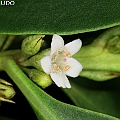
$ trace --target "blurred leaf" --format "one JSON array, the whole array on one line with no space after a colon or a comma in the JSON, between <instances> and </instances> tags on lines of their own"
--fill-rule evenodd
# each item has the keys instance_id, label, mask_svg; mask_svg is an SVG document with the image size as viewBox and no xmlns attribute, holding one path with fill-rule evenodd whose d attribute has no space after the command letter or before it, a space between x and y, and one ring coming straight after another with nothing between
<instances>
[{"instance_id":1,"label":"blurred leaf","mask_svg":"<svg viewBox=\"0 0 120 120\"><path fill-rule=\"evenodd\" d=\"M94 120L118 120L117 118L107 115L91 111L77 107L67 104L61 102L57 100L56 100L47 94L30 80L20 69L15 63L14 61L8 58L2 58L0 61L0 65L8 74L13 80L25 96L31 105L36 114L38 118L38 120L87 120L85 119ZM3 62L4 61L6 62Z\"/></svg>"},{"instance_id":2,"label":"blurred leaf","mask_svg":"<svg viewBox=\"0 0 120 120\"><path fill-rule=\"evenodd\" d=\"M87 78L78 77L77 79L73 80L72 78L71 82L70 80L72 88L70 89L63 89L63 90L71 99L77 106L91 110L99 112L106 114L107 114L118 117L120 118L120 106L119 102L120 96L119 90L109 90L107 84L100 83L91 81L86 79ZM114 86L115 82L114 84L112 82L111 86ZM84 83L86 80L86 83L85 83L87 86L84 85ZM103 87L104 85L104 89Z\"/></svg>"},{"instance_id":3,"label":"blurred leaf","mask_svg":"<svg viewBox=\"0 0 120 120\"><path fill-rule=\"evenodd\" d=\"M0 120L14 120L16 119L6 117L4 116L0 116Z\"/></svg>"},{"instance_id":4,"label":"blurred leaf","mask_svg":"<svg viewBox=\"0 0 120 120\"><path fill-rule=\"evenodd\" d=\"M109 0L100 0L102 1L94 0L69 0L71 1L65 0L49 0L51 1L45 0L23 0L25 1L17 0L13 0L15 1L15 5L0 5L0 33L19 34L24 34L28 33L29 34L55 34L53 33L61 34L73 34L80 33L102 29L107 28L118 25L120 24L120 13L119 15L120 9L120 0Z\"/></svg>"}]
</instances>

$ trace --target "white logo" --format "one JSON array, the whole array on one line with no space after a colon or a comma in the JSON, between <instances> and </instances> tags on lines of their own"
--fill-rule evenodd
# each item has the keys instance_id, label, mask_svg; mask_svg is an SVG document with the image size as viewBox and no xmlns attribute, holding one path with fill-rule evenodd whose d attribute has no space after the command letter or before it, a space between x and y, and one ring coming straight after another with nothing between
<instances>
[{"instance_id":1,"label":"white logo","mask_svg":"<svg viewBox=\"0 0 120 120\"><path fill-rule=\"evenodd\" d=\"M1 5L15 5L15 2L13 1L1 1Z\"/></svg>"}]
</instances>

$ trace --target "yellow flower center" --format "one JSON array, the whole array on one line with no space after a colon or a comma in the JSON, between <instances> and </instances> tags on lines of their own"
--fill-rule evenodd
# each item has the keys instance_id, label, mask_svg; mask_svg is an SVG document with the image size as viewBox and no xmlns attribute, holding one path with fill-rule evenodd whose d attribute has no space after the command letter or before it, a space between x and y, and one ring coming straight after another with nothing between
<instances>
[{"instance_id":1,"label":"yellow flower center","mask_svg":"<svg viewBox=\"0 0 120 120\"><path fill-rule=\"evenodd\" d=\"M58 70L67 71L69 68L70 70L70 66L67 64L66 60L67 62L67 57L71 57L70 53L65 51L58 51L54 54L53 55L52 60L52 64L53 70L58 71Z\"/></svg>"}]
</instances>

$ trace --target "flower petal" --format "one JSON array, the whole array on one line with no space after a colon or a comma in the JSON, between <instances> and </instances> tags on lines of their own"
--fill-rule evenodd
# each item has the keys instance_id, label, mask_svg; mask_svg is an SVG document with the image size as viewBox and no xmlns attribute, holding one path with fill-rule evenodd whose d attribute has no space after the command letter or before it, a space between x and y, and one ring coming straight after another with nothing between
<instances>
[{"instance_id":1,"label":"flower petal","mask_svg":"<svg viewBox=\"0 0 120 120\"><path fill-rule=\"evenodd\" d=\"M60 48L63 48L64 46L64 41L61 36L60 36L56 34L54 34L52 39L51 48L51 55L52 55L56 52L58 52L56 51Z\"/></svg>"},{"instance_id":2,"label":"flower petal","mask_svg":"<svg viewBox=\"0 0 120 120\"><path fill-rule=\"evenodd\" d=\"M73 41L68 43L65 45L65 50L66 48L67 52L70 52L71 56L78 52L80 49L82 45L82 41L79 39L77 39Z\"/></svg>"},{"instance_id":3,"label":"flower petal","mask_svg":"<svg viewBox=\"0 0 120 120\"><path fill-rule=\"evenodd\" d=\"M81 72L83 67L82 66L80 63L80 61L79 63L76 59L72 58L68 58L66 62L68 66L69 64L70 68L66 71L65 70L65 74L71 77L77 77L80 73Z\"/></svg>"},{"instance_id":4,"label":"flower petal","mask_svg":"<svg viewBox=\"0 0 120 120\"><path fill-rule=\"evenodd\" d=\"M65 74L61 72L62 73L50 73L50 75L52 79L58 87L67 88L71 88L71 86L68 79Z\"/></svg>"},{"instance_id":5,"label":"flower petal","mask_svg":"<svg viewBox=\"0 0 120 120\"><path fill-rule=\"evenodd\" d=\"M49 56L45 56L47 57L42 58L40 62L41 62L41 66L45 73L50 74L51 70L51 57Z\"/></svg>"}]
</instances>

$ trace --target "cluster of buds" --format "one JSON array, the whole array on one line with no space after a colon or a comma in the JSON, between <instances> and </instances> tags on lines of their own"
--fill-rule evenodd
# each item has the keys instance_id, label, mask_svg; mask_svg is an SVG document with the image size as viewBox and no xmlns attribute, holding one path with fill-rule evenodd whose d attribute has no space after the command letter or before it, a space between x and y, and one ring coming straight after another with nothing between
<instances>
[{"instance_id":1,"label":"cluster of buds","mask_svg":"<svg viewBox=\"0 0 120 120\"><path fill-rule=\"evenodd\" d=\"M44 36L45 35L38 36L40 35L34 35L33 37L31 36L25 39L22 44L22 52L24 55L25 56L29 56L29 58L21 63L21 65L25 67L32 66L36 68L36 70L30 69L29 70L24 68L23 68L30 78L40 86L44 88L52 84L51 79L52 79L55 84L59 87L66 88L71 88L71 86L67 77L65 76L75 77L79 76L80 71L81 72L83 67L80 63L80 62L73 58L72 56L79 51L82 45L82 41L79 39L77 39L65 45L64 46L64 41L62 37L54 33L51 44L51 49L48 50L44 52L38 53L39 50L43 42L42 39ZM33 57L30 58L30 55L31 56Z\"/></svg>"}]
</instances>

